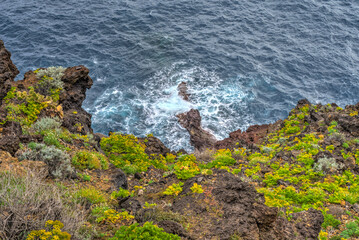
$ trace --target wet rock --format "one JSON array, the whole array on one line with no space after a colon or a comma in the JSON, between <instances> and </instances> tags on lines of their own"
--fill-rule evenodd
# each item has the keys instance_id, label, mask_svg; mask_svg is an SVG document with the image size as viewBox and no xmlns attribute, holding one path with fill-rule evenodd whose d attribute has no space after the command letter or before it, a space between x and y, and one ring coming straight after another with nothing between
<instances>
[{"instance_id":1,"label":"wet rock","mask_svg":"<svg viewBox=\"0 0 359 240\"><path fill-rule=\"evenodd\" d=\"M189 112L183 113L176 115L180 124L183 127L189 132L190 136L190 143L198 150L204 150L207 148L213 148L216 141L215 137L210 133L202 128L201 123L201 117L199 111L192 108Z\"/></svg>"},{"instance_id":2,"label":"wet rock","mask_svg":"<svg viewBox=\"0 0 359 240\"><path fill-rule=\"evenodd\" d=\"M184 100L189 101L189 98L190 94L188 94L188 90L187 83L185 82L181 82L178 86L178 88L177 86L179 96L181 96Z\"/></svg>"},{"instance_id":3,"label":"wet rock","mask_svg":"<svg viewBox=\"0 0 359 240\"><path fill-rule=\"evenodd\" d=\"M11 59L11 53L6 49L2 40L0 40L0 106L2 101L2 100L7 94L7 93L11 88L11 84L14 80L14 79L19 72L17 68L13 63Z\"/></svg>"}]
</instances>

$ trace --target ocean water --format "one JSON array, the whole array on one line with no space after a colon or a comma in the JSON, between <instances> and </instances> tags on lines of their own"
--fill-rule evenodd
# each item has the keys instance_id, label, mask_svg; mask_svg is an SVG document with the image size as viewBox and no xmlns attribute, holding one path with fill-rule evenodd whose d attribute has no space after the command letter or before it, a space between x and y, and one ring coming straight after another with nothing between
<instances>
[{"instance_id":1,"label":"ocean water","mask_svg":"<svg viewBox=\"0 0 359 240\"><path fill-rule=\"evenodd\" d=\"M193 108L198 108L203 118L203 125L220 139L228 136L229 132L254 124L269 123L285 117L299 99L306 98L314 103L336 103L342 106L359 102L359 0L305 0L301 1L261 0L184 0L168 1L146 0L65 0L59 1L11 0L0 0L0 37L12 54L12 59L21 72L17 79L22 79L24 72L40 67L86 65L95 84L88 92L84 107L92 114L93 128L98 132L120 131L141 136L152 133L173 149L184 148L191 151L188 133L178 125L175 115ZM190 103L177 96L177 85L183 81L187 82L191 96Z\"/></svg>"}]
</instances>

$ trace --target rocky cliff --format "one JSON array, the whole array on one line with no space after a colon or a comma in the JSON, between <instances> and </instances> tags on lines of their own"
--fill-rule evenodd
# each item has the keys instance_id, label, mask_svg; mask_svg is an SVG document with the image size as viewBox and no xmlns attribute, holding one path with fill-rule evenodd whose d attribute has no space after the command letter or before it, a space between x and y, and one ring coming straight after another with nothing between
<instances>
[{"instance_id":1,"label":"rocky cliff","mask_svg":"<svg viewBox=\"0 0 359 240\"><path fill-rule=\"evenodd\" d=\"M286 119L270 124L252 126L245 131L238 130L229 134L228 138L218 141L207 131L202 128L200 112L194 109L178 116L180 124L189 131L192 143L197 151L193 154L171 151L159 139L150 135L144 138L118 133L106 135L93 133L91 126L91 115L81 107L87 91L93 83L85 66L42 68L27 72L22 80L13 81L19 71L10 59L11 55L0 40L0 150L0 239L37 239L51 233L62 239L147 239L151 236L160 239L278 239L327 239L354 238L358 236L359 190L359 116L359 104L343 109L334 104L314 105L302 99ZM178 91L185 100L190 101L187 84L181 83Z\"/></svg>"}]
</instances>

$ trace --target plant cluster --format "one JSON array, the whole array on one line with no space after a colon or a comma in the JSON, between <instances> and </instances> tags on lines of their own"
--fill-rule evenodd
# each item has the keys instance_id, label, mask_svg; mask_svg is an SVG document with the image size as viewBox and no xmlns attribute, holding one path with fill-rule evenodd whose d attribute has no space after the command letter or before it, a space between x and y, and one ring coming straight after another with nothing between
<instances>
[{"instance_id":1,"label":"plant cluster","mask_svg":"<svg viewBox=\"0 0 359 240\"><path fill-rule=\"evenodd\" d=\"M154 240L161 239L174 240L178 240L182 239L178 236L173 234L169 234L163 231L163 229L155 225L150 222L146 222L141 228L138 224L138 223L133 224L129 226L123 226L116 232L114 237L109 239L110 240L118 240L123 239L134 240L139 239Z\"/></svg>"},{"instance_id":2,"label":"plant cluster","mask_svg":"<svg viewBox=\"0 0 359 240\"><path fill-rule=\"evenodd\" d=\"M108 157L112 164L119 168L123 169L127 173L133 173L146 171L150 164L151 166L149 156L145 152L145 146L142 142L141 144L136 137L132 135L127 135L119 133L111 133L109 137L101 139L101 147Z\"/></svg>"},{"instance_id":3,"label":"plant cluster","mask_svg":"<svg viewBox=\"0 0 359 240\"><path fill-rule=\"evenodd\" d=\"M115 224L120 224L122 225L130 223L134 217L135 216L131 215L126 211L120 212L120 213L113 209L107 206L96 206L92 211L92 215L96 218L96 222L100 223Z\"/></svg>"},{"instance_id":4,"label":"plant cluster","mask_svg":"<svg viewBox=\"0 0 359 240\"><path fill-rule=\"evenodd\" d=\"M201 172L198 162L196 159L197 158L193 155L181 155L177 160L177 161L174 166L174 172L176 175L178 179L186 180L195 176Z\"/></svg>"},{"instance_id":5,"label":"plant cluster","mask_svg":"<svg viewBox=\"0 0 359 240\"><path fill-rule=\"evenodd\" d=\"M61 79L63 76L66 69L62 67L49 67L45 69L38 69L34 71L34 72L39 80L37 87L39 89L45 94L43 95L52 95L57 94L63 89L64 85L63 81Z\"/></svg>"},{"instance_id":6,"label":"plant cluster","mask_svg":"<svg viewBox=\"0 0 359 240\"><path fill-rule=\"evenodd\" d=\"M175 183L167 187L166 190L162 193L165 195L172 195L176 196L180 193L182 192L182 188L183 184L184 183L180 182L177 184Z\"/></svg>"},{"instance_id":7,"label":"plant cluster","mask_svg":"<svg viewBox=\"0 0 359 240\"><path fill-rule=\"evenodd\" d=\"M45 240L70 240L72 236L68 233L61 230L64 226L61 222L56 220L57 221L48 220L45 225L45 229L46 227L47 229L38 230L34 230L27 236L26 240L38 240L36 239Z\"/></svg>"},{"instance_id":8,"label":"plant cluster","mask_svg":"<svg viewBox=\"0 0 359 240\"><path fill-rule=\"evenodd\" d=\"M72 159L72 164L76 167L83 170L84 169L108 169L108 163L106 157L100 153L96 152L82 151L80 151L76 153Z\"/></svg>"},{"instance_id":9,"label":"plant cluster","mask_svg":"<svg viewBox=\"0 0 359 240\"><path fill-rule=\"evenodd\" d=\"M71 159L69 155L64 151L57 148L53 146L46 146L45 144L37 143L32 142L28 144L29 149L23 152L19 159L21 160L43 161L48 165L49 169L49 173L52 177L59 178L64 178L69 176L73 174L74 170L71 165Z\"/></svg>"}]
</instances>

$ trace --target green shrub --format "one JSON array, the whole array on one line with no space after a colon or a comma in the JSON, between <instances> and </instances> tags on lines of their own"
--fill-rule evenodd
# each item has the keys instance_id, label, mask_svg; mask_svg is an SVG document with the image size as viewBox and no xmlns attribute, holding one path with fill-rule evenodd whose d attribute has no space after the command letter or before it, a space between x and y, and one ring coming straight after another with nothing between
<instances>
[{"instance_id":1,"label":"green shrub","mask_svg":"<svg viewBox=\"0 0 359 240\"><path fill-rule=\"evenodd\" d=\"M236 163L236 161L232 156L232 154L230 150L228 149L220 149L222 150L218 150L214 156L215 159L211 162L207 164L207 167L210 168L219 168L223 166L230 166Z\"/></svg>"},{"instance_id":2,"label":"green shrub","mask_svg":"<svg viewBox=\"0 0 359 240\"><path fill-rule=\"evenodd\" d=\"M60 143L58 134L54 131L47 131L44 133L44 137L43 140L46 145L50 146L54 146L58 148L63 148L64 146Z\"/></svg>"},{"instance_id":3,"label":"green shrub","mask_svg":"<svg viewBox=\"0 0 359 240\"><path fill-rule=\"evenodd\" d=\"M70 240L72 236L68 233L61 230L64 226L62 222L55 220L57 221L48 220L45 225L46 231L45 229L39 230L34 230L27 236L26 240L35 240L39 239L50 240Z\"/></svg>"},{"instance_id":4,"label":"green shrub","mask_svg":"<svg viewBox=\"0 0 359 240\"><path fill-rule=\"evenodd\" d=\"M193 177L200 173L201 171L198 165L198 163L195 156L193 155L183 155L181 156L180 156L174 166L174 172L176 175L178 179L182 179L185 180Z\"/></svg>"},{"instance_id":5,"label":"green shrub","mask_svg":"<svg viewBox=\"0 0 359 240\"><path fill-rule=\"evenodd\" d=\"M322 228L326 229L329 226L333 226L331 227L337 228L341 223L341 221L335 218L334 217L333 215L325 213L324 216L324 221L322 225Z\"/></svg>"},{"instance_id":6,"label":"green shrub","mask_svg":"<svg viewBox=\"0 0 359 240\"><path fill-rule=\"evenodd\" d=\"M184 183L180 182L177 184L175 183L167 187L166 190L162 193L165 195L172 195L177 196L181 191L182 193L182 188L183 184Z\"/></svg>"},{"instance_id":7,"label":"green shrub","mask_svg":"<svg viewBox=\"0 0 359 240\"><path fill-rule=\"evenodd\" d=\"M77 203L78 202L87 201L93 204L105 203L107 199L107 197L99 190L98 190L94 187L89 187L87 188L83 188L79 190L75 193L74 197Z\"/></svg>"},{"instance_id":8,"label":"green shrub","mask_svg":"<svg viewBox=\"0 0 359 240\"><path fill-rule=\"evenodd\" d=\"M114 191L111 193L111 197L112 199L116 199L120 197L120 198L124 198L130 196L130 192L128 190L120 188L118 191Z\"/></svg>"},{"instance_id":9,"label":"green shrub","mask_svg":"<svg viewBox=\"0 0 359 240\"><path fill-rule=\"evenodd\" d=\"M349 144L345 142L342 144L342 147L346 149L349 148Z\"/></svg>"},{"instance_id":10,"label":"green shrub","mask_svg":"<svg viewBox=\"0 0 359 240\"><path fill-rule=\"evenodd\" d=\"M106 157L101 154L102 153L85 151L81 151L76 153L74 157L72 159L72 164L76 167L80 169L108 169L108 163Z\"/></svg>"},{"instance_id":11,"label":"green shrub","mask_svg":"<svg viewBox=\"0 0 359 240\"><path fill-rule=\"evenodd\" d=\"M138 239L155 240L163 239L170 240L178 240L182 239L178 236L173 234L169 234L163 231L163 229L158 227L150 222L146 222L142 227L138 227L138 223L133 224L129 226L123 226L116 232L114 237L109 239L110 240L121 240L119 239L134 240Z\"/></svg>"},{"instance_id":12,"label":"green shrub","mask_svg":"<svg viewBox=\"0 0 359 240\"><path fill-rule=\"evenodd\" d=\"M151 164L148 156L145 152L145 146L142 142L141 144L136 137L132 135L126 135L119 133L112 133L108 138L102 138L100 144L102 149L106 154L111 162L117 167L123 169L126 173L130 173L141 172L146 171Z\"/></svg>"},{"instance_id":13,"label":"green shrub","mask_svg":"<svg viewBox=\"0 0 359 240\"><path fill-rule=\"evenodd\" d=\"M342 232L340 234L341 237L347 239L354 237L359 237L359 226L358 221L353 221L355 222L350 222L346 224L346 230L345 230Z\"/></svg>"}]
</instances>

